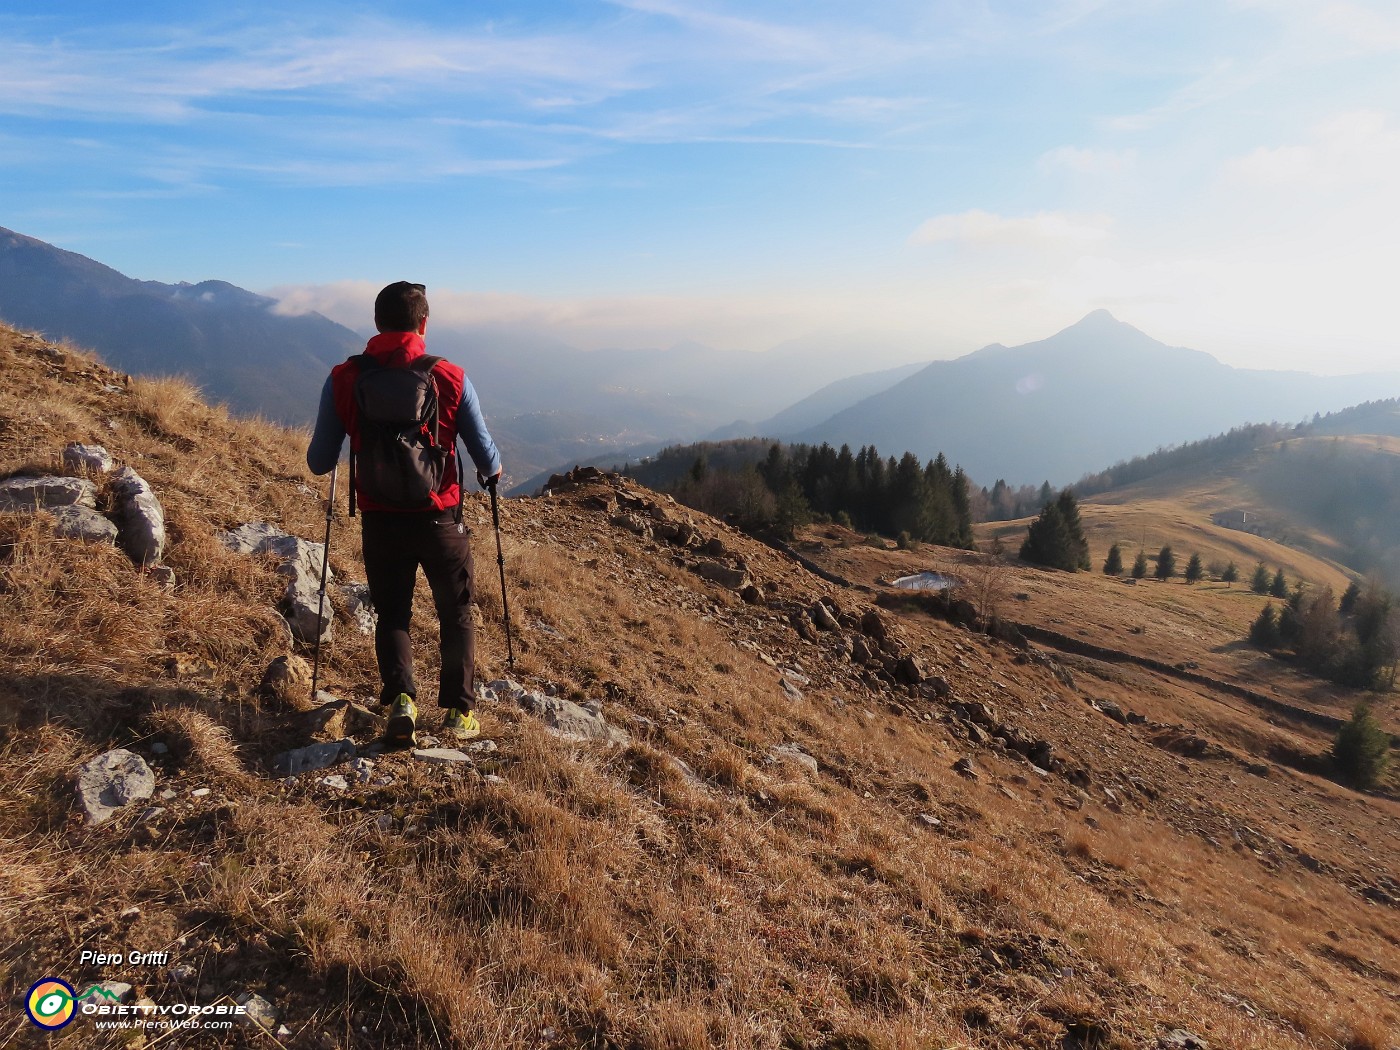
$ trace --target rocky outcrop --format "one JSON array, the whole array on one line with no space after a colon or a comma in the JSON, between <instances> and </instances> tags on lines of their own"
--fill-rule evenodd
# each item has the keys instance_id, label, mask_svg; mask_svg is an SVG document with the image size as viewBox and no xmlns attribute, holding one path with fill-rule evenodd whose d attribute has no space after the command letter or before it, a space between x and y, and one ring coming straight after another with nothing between
<instances>
[{"instance_id":1,"label":"rocky outcrop","mask_svg":"<svg viewBox=\"0 0 1400 1050\"><path fill-rule=\"evenodd\" d=\"M97 511L85 506L71 505L51 508L49 512L55 519L55 534L61 538L98 543L116 543L119 532L117 526Z\"/></svg>"},{"instance_id":2,"label":"rocky outcrop","mask_svg":"<svg viewBox=\"0 0 1400 1050\"><path fill-rule=\"evenodd\" d=\"M88 471L99 474L105 474L113 467L114 461L106 448L100 445L88 445L74 442L64 446L62 457L65 469L73 471Z\"/></svg>"},{"instance_id":3,"label":"rocky outcrop","mask_svg":"<svg viewBox=\"0 0 1400 1050\"><path fill-rule=\"evenodd\" d=\"M304 642L326 641L330 638L333 619L333 609L329 601L322 606L319 589L324 545L295 537L268 523L248 523L237 529L220 533L219 538L228 548L242 554L273 554L279 561L277 572L289 579L281 605L281 610L291 626L294 636ZM334 580L334 574L327 570L327 586Z\"/></svg>"},{"instance_id":4,"label":"rocky outcrop","mask_svg":"<svg viewBox=\"0 0 1400 1050\"><path fill-rule=\"evenodd\" d=\"M624 744L630 741L630 735L624 730L607 722L597 700L581 705L565 698L529 691L511 680L497 680L482 688L481 692L484 698L517 702L521 708L541 719L552 732L563 738L580 741L599 741Z\"/></svg>"},{"instance_id":5,"label":"rocky outcrop","mask_svg":"<svg viewBox=\"0 0 1400 1050\"><path fill-rule=\"evenodd\" d=\"M29 511L74 506L96 509L97 486L88 479L51 476L17 476L0 481L0 511Z\"/></svg>"},{"instance_id":6,"label":"rocky outcrop","mask_svg":"<svg viewBox=\"0 0 1400 1050\"><path fill-rule=\"evenodd\" d=\"M163 555L166 542L165 519L163 509L151 486L130 467L124 467L115 475L112 484L113 510L118 526L118 544L137 565L151 565L159 562Z\"/></svg>"}]
</instances>

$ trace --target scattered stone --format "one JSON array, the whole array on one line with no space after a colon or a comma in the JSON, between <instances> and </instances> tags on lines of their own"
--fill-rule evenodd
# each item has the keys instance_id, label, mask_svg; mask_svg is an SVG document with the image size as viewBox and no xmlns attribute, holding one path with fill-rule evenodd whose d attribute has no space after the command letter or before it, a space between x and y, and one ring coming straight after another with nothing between
<instances>
[{"instance_id":1,"label":"scattered stone","mask_svg":"<svg viewBox=\"0 0 1400 1050\"><path fill-rule=\"evenodd\" d=\"M939 699L945 699L952 695L951 685L944 677L936 675L926 677L920 687L924 695Z\"/></svg>"},{"instance_id":2,"label":"scattered stone","mask_svg":"<svg viewBox=\"0 0 1400 1050\"><path fill-rule=\"evenodd\" d=\"M285 703L304 699L310 692L312 673L311 665L303 658L294 654L287 654L275 658L266 669L260 684L260 691Z\"/></svg>"},{"instance_id":3,"label":"scattered stone","mask_svg":"<svg viewBox=\"0 0 1400 1050\"><path fill-rule=\"evenodd\" d=\"M320 778L318 782L319 783L334 790L343 791L348 790L349 785L345 776L337 774Z\"/></svg>"},{"instance_id":4,"label":"scattered stone","mask_svg":"<svg viewBox=\"0 0 1400 1050\"><path fill-rule=\"evenodd\" d=\"M192 798L203 798L212 794L212 789L208 788L199 788L190 792Z\"/></svg>"},{"instance_id":5,"label":"scattered stone","mask_svg":"<svg viewBox=\"0 0 1400 1050\"><path fill-rule=\"evenodd\" d=\"M356 758L356 745L352 739L343 738L336 741L314 744L280 753L273 760L273 768L282 775L292 776L333 766Z\"/></svg>"},{"instance_id":6,"label":"scattered stone","mask_svg":"<svg viewBox=\"0 0 1400 1050\"><path fill-rule=\"evenodd\" d=\"M51 476L19 476L0 481L0 510L18 512L69 506L79 506L96 509L97 486L88 479Z\"/></svg>"},{"instance_id":7,"label":"scattered stone","mask_svg":"<svg viewBox=\"0 0 1400 1050\"><path fill-rule=\"evenodd\" d=\"M893 672L893 676L897 682L904 685L917 686L924 680L925 674L923 669L917 658L912 655L906 655L898 660Z\"/></svg>"},{"instance_id":8,"label":"scattered stone","mask_svg":"<svg viewBox=\"0 0 1400 1050\"><path fill-rule=\"evenodd\" d=\"M492 754L499 750L496 741L489 739L478 739L465 744L465 750L475 753L482 754Z\"/></svg>"},{"instance_id":9,"label":"scattered stone","mask_svg":"<svg viewBox=\"0 0 1400 1050\"><path fill-rule=\"evenodd\" d=\"M780 678L780 685L789 700L793 702L800 702L804 700L804 695L788 677L784 676Z\"/></svg>"},{"instance_id":10,"label":"scattered stone","mask_svg":"<svg viewBox=\"0 0 1400 1050\"><path fill-rule=\"evenodd\" d=\"M146 576L163 591L169 593L175 590L177 579L174 569L166 565L151 565L146 568Z\"/></svg>"},{"instance_id":11,"label":"scattered stone","mask_svg":"<svg viewBox=\"0 0 1400 1050\"><path fill-rule=\"evenodd\" d=\"M50 508L49 512L55 519L55 535L62 538L94 543L115 543L118 536L117 526L97 511L84 506L71 505Z\"/></svg>"},{"instance_id":12,"label":"scattered stone","mask_svg":"<svg viewBox=\"0 0 1400 1050\"><path fill-rule=\"evenodd\" d=\"M374 762L365 757L355 758L352 767L356 779L361 783L368 783L372 778L374 767Z\"/></svg>"},{"instance_id":13,"label":"scattered stone","mask_svg":"<svg viewBox=\"0 0 1400 1050\"><path fill-rule=\"evenodd\" d=\"M240 1019L244 1024L261 1028L271 1034L278 1022L278 1013L270 1002L254 993L246 991L236 996L235 1001L245 1007L245 1012Z\"/></svg>"},{"instance_id":14,"label":"scattered stone","mask_svg":"<svg viewBox=\"0 0 1400 1050\"><path fill-rule=\"evenodd\" d=\"M276 571L289 579L282 601L282 607L295 637L304 642L326 641L330 638L334 612L330 602L326 602L323 611L320 599L320 580L324 545L300 539L266 523L250 523L232 531L220 533L218 538L230 549L243 554L271 553L281 561ZM334 574L327 571L327 585L333 581Z\"/></svg>"},{"instance_id":15,"label":"scattered stone","mask_svg":"<svg viewBox=\"0 0 1400 1050\"><path fill-rule=\"evenodd\" d=\"M763 590L758 586L752 583L740 590L740 596L743 601L748 604L755 605L761 603L765 597Z\"/></svg>"},{"instance_id":16,"label":"scattered stone","mask_svg":"<svg viewBox=\"0 0 1400 1050\"><path fill-rule=\"evenodd\" d=\"M352 624L360 634L373 637L376 628L377 618L367 584L351 582L341 585L340 590L345 601L346 611Z\"/></svg>"},{"instance_id":17,"label":"scattered stone","mask_svg":"<svg viewBox=\"0 0 1400 1050\"><path fill-rule=\"evenodd\" d=\"M840 629L840 624L826 604L819 600L812 605L809 614L814 624L823 631L836 631Z\"/></svg>"},{"instance_id":18,"label":"scattered stone","mask_svg":"<svg viewBox=\"0 0 1400 1050\"><path fill-rule=\"evenodd\" d=\"M469 755L459 749L434 747L413 750L412 755L414 759L432 764L441 764L445 765L458 764L468 764L472 761Z\"/></svg>"},{"instance_id":19,"label":"scattered stone","mask_svg":"<svg viewBox=\"0 0 1400 1050\"><path fill-rule=\"evenodd\" d=\"M877 610L869 610L861 617L860 628L863 634L879 641L885 640L889 633L889 626Z\"/></svg>"},{"instance_id":20,"label":"scattered stone","mask_svg":"<svg viewBox=\"0 0 1400 1050\"><path fill-rule=\"evenodd\" d=\"M175 981L182 984L195 980L197 976L197 972L194 966L188 963L179 963L171 968L168 972L170 977Z\"/></svg>"},{"instance_id":21,"label":"scattered stone","mask_svg":"<svg viewBox=\"0 0 1400 1050\"><path fill-rule=\"evenodd\" d=\"M144 760L137 755L124 749L116 749L91 759L78 769L76 787L78 798L89 825L101 824L110 818L117 810L133 801L148 799L154 794L155 776Z\"/></svg>"},{"instance_id":22,"label":"scattered stone","mask_svg":"<svg viewBox=\"0 0 1400 1050\"><path fill-rule=\"evenodd\" d=\"M919 821L926 826L932 828L936 828L941 827L942 821L938 818L926 813L920 813L918 816Z\"/></svg>"},{"instance_id":23,"label":"scattered stone","mask_svg":"<svg viewBox=\"0 0 1400 1050\"><path fill-rule=\"evenodd\" d=\"M970 758L965 756L957 760L952 767L954 771L969 779L978 779L979 775L976 770Z\"/></svg>"},{"instance_id":24,"label":"scattered stone","mask_svg":"<svg viewBox=\"0 0 1400 1050\"><path fill-rule=\"evenodd\" d=\"M817 759L804 751L796 744L777 745L769 750L775 761L787 761L795 763L801 766L814 776L820 772Z\"/></svg>"},{"instance_id":25,"label":"scattered stone","mask_svg":"<svg viewBox=\"0 0 1400 1050\"><path fill-rule=\"evenodd\" d=\"M382 833L386 833L392 830L394 825L394 819L389 813L380 813L375 818L373 822L376 829Z\"/></svg>"},{"instance_id":26,"label":"scattered stone","mask_svg":"<svg viewBox=\"0 0 1400 1050\"><path fill-rule=\"evenodd\" d=\"M994 729L1000 727L1000 720L995 709L986 704L979 702L965 702L953 705L953 713L965 721L971 722L989 729Z\"/></svg>"},{"instance_id":27,"label":"scattered stone","mask_svg":"<svg viewBox=\"0 0 1400 1050\"><path fill-rule=\"evenodd\" d=\"M752 583L746 570L735 568L716 561L701 561L692 569L696 574L709 581L729 589L741 591Z\"/></svg>"},{"instance_id":28,"label":"scattered stone","mask_svg":"<svg viewBox=\"0 0 1400 1050\"><path fill-rule=\"evenodd\" d=\"M1116 703L1106 700L1091 701L1091 705L1101 713L1120 724L1127 725L1128 721L1127 715Z\"/></svg>"},{"instance_id":29,"label":"scattered stone","mask_svg":"<svg viewBox=\"0 0 1400 1050\"><path fill-rule=\"evenodd\" d=\"M161 741L157 741L152 743L150 748L153 754L160 755L164 755L168 753L169 749L168 745Z\"/></svg>"},{"instance_id":30,"label":"scattered stone","mask_svg":"<svg viewBox=\"0 0 1400 1050\"><path fill-rule=\"evenodd\" d=\"M65 446L62 453L62 459L65 469L79 471L90 471L101 474L107 473L115 464L109 452L102 446L72 442Z\"/></svg>"},{"instance_id":31,"label":"scattered stone","mask_svg":"<svg viewBox=\"0 0 1400 1050\"><path fill-rule=\"evenodd\" d=\"M1256 776L1266 778L1270 776L1270 766L1265 763L1252 762L1245 765L1246 772Z\"/></svg>"},{"instance_id":32,"label":"scattered stone","mask_svg":"<svg viewBox=\"0 0 1400 1050\"><path fill-rule=\"evenodd\" d=\"M120 921L125 922L133 922L140 918L141 914L141 907L133 905L126 908L120 912L119 917Z\"/></svg>"},{"instance_id":33,"label":"scattered stone","mask_svg":"<svg viewBox=\"0 0 1400 1050\"><path fill-rule=\"evenodd\" d=\"M136 564L145 566L161 561L167 539L163 509L151 486L130 467L126 467L116 473L111 486L119 532L118 543Z\"/></svg>"},{"instance_id":34,"label":"scattered stone","mask_svg":"<svg viewBox=\"0 0 1400 1050\"><path fill-rule=\"evenodd\" d=\"M620 728L612 725L599 715L594 714L572 701L559 697L549 697L537 692L522 692L516 698L522 708L542 719L553 732L568 739L581 740L599 740L624 744L630 739L628 734Z\"/></svg>"},{"instance_id":35,"label":"scattered stone","mask_svg":"<svg viewBox=\"0 0 1400 1050\"><path fill-rule=\"evenodd\" d=\"M1390 907L1400 907L1400 900L1377 886L1368 886L1360 893L1364 898L1374 903Z\"/></svg>"},{"instance_id":36,"label":"scattered stone","mask_svg":"<svg viewBox=\"0 0 1400 1050\"><path fill-rule=\"evenodd\" d=\"M1163 1036L1159 1037L1157 1044L1158 1050L1210 1050L1210 1045L1205 1039L1186 1030L1176 1029Z\"/></svg>"}]
</instances>

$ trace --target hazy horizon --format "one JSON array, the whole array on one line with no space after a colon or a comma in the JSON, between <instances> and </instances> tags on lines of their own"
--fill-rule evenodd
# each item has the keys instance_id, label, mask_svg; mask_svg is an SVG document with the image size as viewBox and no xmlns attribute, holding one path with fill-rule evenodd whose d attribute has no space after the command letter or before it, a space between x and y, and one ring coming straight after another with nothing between
<instances>
[{"instance_id":1,"label":"hazy horizon","mask_svg":"<svg viewBox=\"0 0 1400 1050\"><path fill-rule=\"evenodd\" d=\"M394 278L426 281L439 325L488 324L542 332L579 347L664 347L688 341L749 352L840 332L890 344L874 367L1044 339L1100 307L1165 343L1201 350L1230 365L1334 374L1388 368L1396 354L1387 283L1400 214L1391 189L1400 174L1400 13L1383 4L1302 0L1133 6L1078 0L1040 5L807 4L629 0L583 6L554 3L364 7L183 4L69 11L21 0L0 14L0 125L6 205L1 224L151 281L223 279L362 329L374 289Z\"/></svg>"}]
</instances>

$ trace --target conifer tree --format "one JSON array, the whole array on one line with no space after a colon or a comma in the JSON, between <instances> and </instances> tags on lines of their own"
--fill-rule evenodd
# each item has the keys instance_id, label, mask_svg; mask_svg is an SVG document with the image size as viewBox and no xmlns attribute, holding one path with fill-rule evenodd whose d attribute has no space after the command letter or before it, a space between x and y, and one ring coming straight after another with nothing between
<instances>
[{"instance_id":1,"label":"conifer tree","mask_svg":"<svg viewBox=\"0 0 1400 1050\"><path fill-rule=\"evenodd\" d=\"M1288 593L1287 582L1282 568L1278 567L1270 585L1269 592L1271 596L1279 598L1288 598Z\"/></svg>"},{"instance_id":2,"label":"conifer tree","mask_svg":"<svg viewBox=\"0 0 1400 1050\"><path fill-rule=\"evenodd\" d=\"M1231 585L1238 580L1239 574L1236 564L1231 560L1221 574L1220 579L1228 585Z\"/></svg>"},{"instance_id":3,"label":"conifer tree","mask_svg":"<svg viewBox=\"0 0 1400 1050\"><path fill-rule=\"evenodd\" d=\"M1332 760L1337 774L1347 782L1361 788L1370 788L1379 784L1389 766L1390 738L1376 719L1365 702L1359 702L1354 709L1352 718L1339 730L1332 749Z\"/></svg>"},{"instance_id":4,"label":"conifer tree","mask_svg":"<svg viewBox=\"0 0 1400 1050\"><path fill-rule=\"evenodd\" d=\"M1040 515L1029 525L1027 537L1020 550L1021 560L1071 571L1091 568L1087 544L1080 524L1077 504L1071 491L1065 490L1057 499L1045 502Z\"/></svg>"},{"instance_id":5,"label":"conifer tree","mask_svg":"<svg viewBox=\"0 0 1400 1050\"><path fill-rule=\"evenodd\" d=\"M1120 545L1114 542L1110 547L1102 569L1104 574L1116 576L1122 574L1124 569Z\"/></svg>"},{"instance_id":6,"label":"conifer tree","mask_svg":"<svg viewBox=\"0 0 1400 1050\"><path fill-rule=\"evenodd\" d=\"M1184 575L1185 581L1189 584L1193 584L1197 582L1202 578L1204 571L1199 553L1193 552L1188 562Z\"/></svg>"},{"instance_id":7,"label":"conifer tree","mask_svg":"<svg viewBox=\"0 0 1400 1050\"><path fill-rule=\"evenodd\" d=\"M1251 642L1258 647L1268 650L1277 647L1281 641L1276 610L1272 603L1268 603L1262 610L1251 626L1249 637Z\"/></svg>"},{"instance_id":8,"label":"conifer tree","mask_svg":"<svg viewBox=\"0 0 1400 1050\"><path fill-rule=\"evenodd\" d=\"M1263 562L1257 562L1251 581L1251 588L1253 592L1261 595L1269 593L1270 585L1270 577Z\"/></svg>"},{"instance_id":9,"label":"conifer tree","mask_svg":"<svg viewBox=\"0 0 1400 1050\"><path fill-rule=\"evenodd\" d=\"M1176 565L1174 553L1169 545L1164 545L1159 551L1155 573L1157 579L1164 580L1172 578L1176 573Z\"/></svg>"},{"instance_id":10,"label":"conifer tree","mask_svg":"<svg viewBox=\"0 0 1400 1050\"><path fill-rule=\"evenodd\" d=\"M1144 550L1140 549L1133 564L1131 572L1132 578L1139 580L1146 576L1148 567L1148 560Z\"/></svg>"}]
</instances>

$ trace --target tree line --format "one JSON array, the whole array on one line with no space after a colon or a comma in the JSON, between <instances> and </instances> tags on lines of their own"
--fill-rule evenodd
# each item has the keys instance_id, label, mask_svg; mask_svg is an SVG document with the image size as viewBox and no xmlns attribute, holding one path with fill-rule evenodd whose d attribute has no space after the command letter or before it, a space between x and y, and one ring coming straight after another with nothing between
<instances>
[{"instance_id":1,"label":"tree line","mask_svg":"<svg viewBox=\"0 0 1400 1050\"><path fill-rule=\"evenodd\" d=\"M717 468L703 450L692 458L689 469L668 488L675 499L704 511L731 518L749 531L768 530L789 538L795 528L816 517L837 520L855 529L895 538L965 548L972 546L972 518L969 481L960 467L951 467L942 453L925 463L909 451L899 458L882 456L874 446L863 446L854 453L848 445L787 445L771 442L762 460L733 469Z\"/></svg>"}]
</instances>

